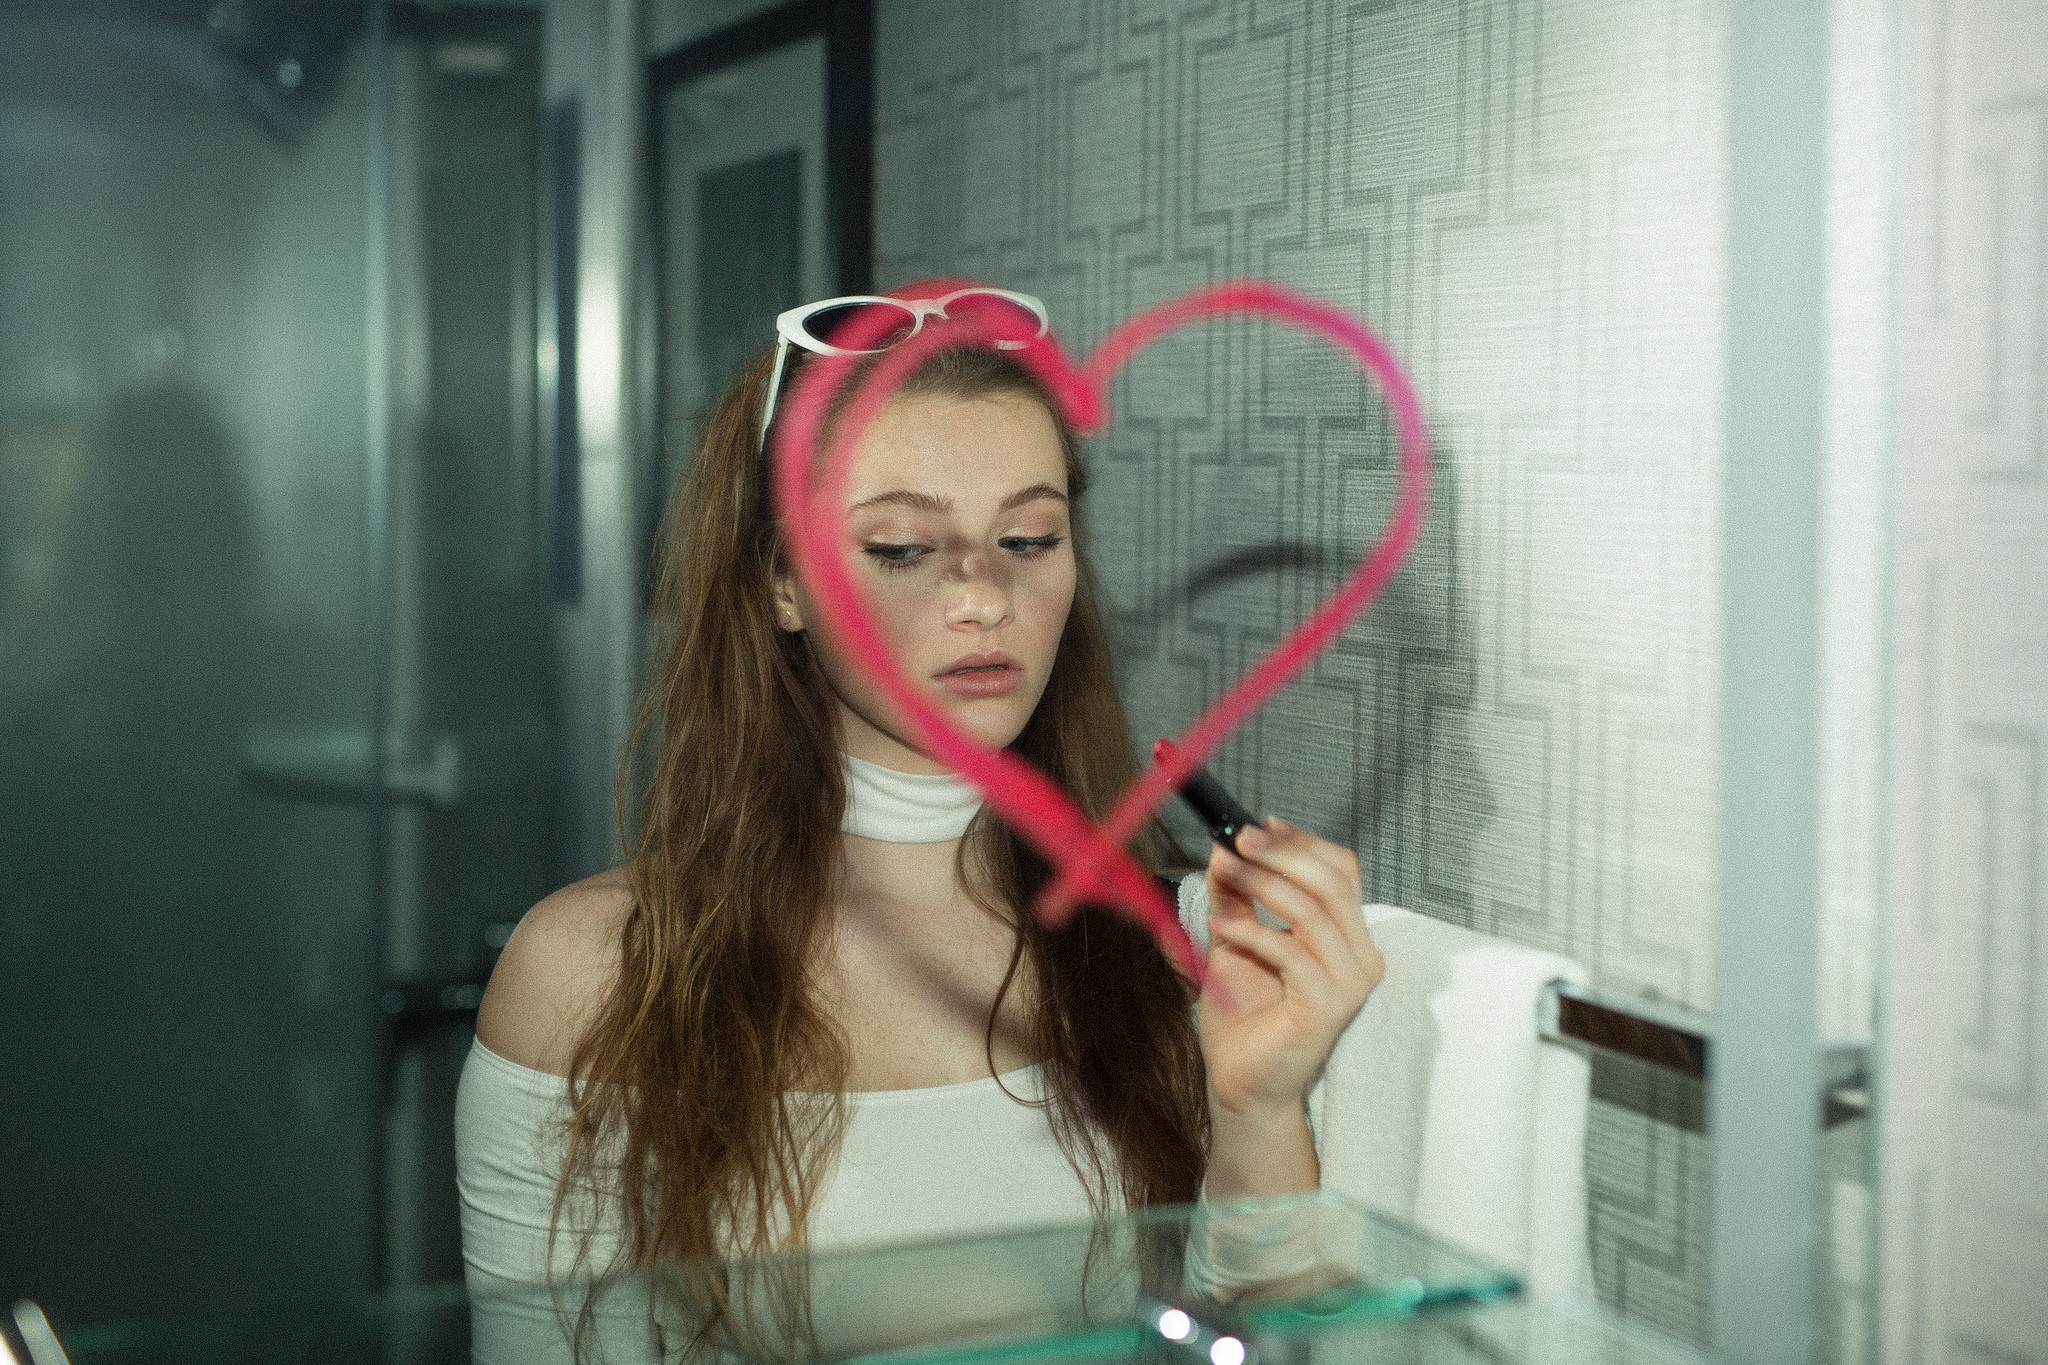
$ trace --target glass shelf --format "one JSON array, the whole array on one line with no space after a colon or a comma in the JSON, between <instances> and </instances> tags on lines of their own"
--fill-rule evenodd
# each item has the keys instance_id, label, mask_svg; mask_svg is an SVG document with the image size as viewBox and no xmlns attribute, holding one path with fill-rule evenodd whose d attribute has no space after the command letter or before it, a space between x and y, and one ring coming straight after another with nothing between
<instances>
[{"instance_id":1,"label":"glass shelf","mask_svg":"<svg viewBox=\"0 0 2048 1365\"><path fill-rule=\"evenodd\" d=\"M663 1357L650 1321L676 1322L677 1310L649 1311L666 1286L697 1276L715 1276L759 1327L721 1334L713 1360L894 1365L993 1365L1144 1360L1162 1365L1265 1365L1318 1359L1549 1362L1588 1360L1679 1362L1698 1358L1650 1337L1642 1344L1596 1309L1565 1316L1515 1303L1518 1281L1400 1224L1327 1194L1293 1199L1184 1207L1004 1234L691 1266L595 1283L469 1296L458 1284L403 1291L354 1302L303 1303L168 1322L56 1327L74 1365L258 1365L361 1361L365 1365L453 1365L462 1362L566 1362L572 1359L567 1327L586 1303L607 1365L640 1365ZM808 1325L796 1330L774 1304L807 1303Z\"/></svg>"},{"instance_id":2,"label":"glass shelf","mask_svg":"<svg viewBox=\"0 0 2048 1365\"><path fill-rule=\"evenodd\" d=\"M1248 1363L1256 1356L1256 1365L1452 1365L1731 1365L1692 1346L1635 1323L1586 1299L1532 1303L1516 1299L1365 1323L1348 1323L1304 1337L1276 1338L1254 1334L1248 1340ZM1213 1365L1187 1357L1174 1365Z\"/></svg>"}]
</instances>

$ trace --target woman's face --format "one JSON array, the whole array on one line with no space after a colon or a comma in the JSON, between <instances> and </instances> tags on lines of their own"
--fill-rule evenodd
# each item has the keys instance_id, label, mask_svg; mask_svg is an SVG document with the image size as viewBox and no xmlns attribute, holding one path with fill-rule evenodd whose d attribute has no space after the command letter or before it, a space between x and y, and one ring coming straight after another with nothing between
<instances>
[{"instance_id":1,"label":"woman's face","mask_svg":"<svg viewBox=\"0 0 2048 1365\"><path fill-rule=\"evenodd\" d=\"M896 660L913 685L960 728L988 747L1005 747L1021 733L1046 687L1073 599L1076 577L1062 445L1052 417L1039 401L1018 393L969 399L901 397L887 406L856 447L849 483L842 554L861 585ZM813 650L839 701L845 752L899 771L936 774L945 768L920 753L894 704L858 674L822 624L813 599L787 576L777 581L776 621L786 630L810 629Z\"/></svg>"}]
</instances>

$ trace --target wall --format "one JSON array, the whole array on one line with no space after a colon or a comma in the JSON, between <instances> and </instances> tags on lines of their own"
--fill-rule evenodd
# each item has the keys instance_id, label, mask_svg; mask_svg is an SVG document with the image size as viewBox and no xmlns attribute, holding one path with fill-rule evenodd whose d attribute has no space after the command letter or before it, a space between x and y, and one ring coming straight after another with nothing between
<instances>
[{"instance_id":1,"label":"wall","mask_svg":"<svg viewBox=\"0 0 2048 1365\"><path fill-rule=\"evenodd\" d=\"M1245 798L1359 850L1370 895L1580 958L1606 987L1713 1006L1724 217L1720 6L1671 0L1636 5L1111 3L1053 0L995 7L885 0L879 11L878 278L885 284L938 272L970 274L1040 293L1068 341L1086 347L1131 309L1231 275L1270 276L1357 308L1386 332L1412 366L1435 431L1441 486L1420 553L1375 611L1223 752L1217 773ZM1167 342L1131 370L1113 431L1095 445L1091 521L1138 737L1175 732L1332 586L1375 534L1392 496L1392 461L1373 399L1333 359L1290 337L1234 326ZM1696 1100L1642 1077L1603 1074L1588 1145L1596 1274L1607 1299L1687 1336L1703 1331L1703 1173Z\"/></svg>"},{"instance_id":2,"label":"wall","mask_svg":"<svg viewBox=\"0 0 2048 1365\"><path fill-rule=\"evenodd\" d=\"M1890 909L1884 960L1881 1323L1886 1361L2048 1362L2048 934L2048 799L2048 364L2048 17L2033 0L1904 0L1899 9L1899 196L1891 728Z\"/></svg>"}]
</instances>

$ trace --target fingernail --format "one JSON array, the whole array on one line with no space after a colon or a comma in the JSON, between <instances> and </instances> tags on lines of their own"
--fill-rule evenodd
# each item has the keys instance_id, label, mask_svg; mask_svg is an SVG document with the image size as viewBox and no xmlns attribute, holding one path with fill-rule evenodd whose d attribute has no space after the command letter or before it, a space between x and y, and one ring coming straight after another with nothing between
<instances>
[{"instance_id":1,"label":"fingernail","mask_svg":"<svg viewBox=\"0 0 2048 1365\"><path fill-rule=\"evenodd\" d=\"M1255 851L1270 847L1273 841L1271 835L1260 826L1250 825L1239 831L1235 838L1241 849L1248 848Z\"/></svg>"}]
</instances>

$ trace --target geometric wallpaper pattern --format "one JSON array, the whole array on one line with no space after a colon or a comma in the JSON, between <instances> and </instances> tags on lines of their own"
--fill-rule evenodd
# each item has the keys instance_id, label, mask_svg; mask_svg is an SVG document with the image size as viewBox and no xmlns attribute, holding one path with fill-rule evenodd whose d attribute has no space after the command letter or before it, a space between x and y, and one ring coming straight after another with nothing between
<instances>
[{"instance_id":1,"label":"geometric wallpaper pattern","mask_svg":"<svg viewBox=\"0 0 2048 1365\"><path fill-rule=\"evenodd\" d=\"M1440 477L1420 549L1374 610L1225 749L1214 766L1234 792L1358 851L1369 896L1576 957L1606 986L1712 1009L1716 855L1725 240L1723 14L1715 3L1250 3L1246 0L881 0L878 17L877 278L883 286L926 275L969 275L1040 294L1069 344L1086 349L1131 310L1229 276L1266 276L1361 311L1410 366L1431 422ZM1331 353L1287 330L1235 322L1178 335L1139 358L1118 387L1115 426L1092 445L1087 533L1110 600L1123 686L1140 746L1179 729L1327 593L1378 533L1396 481L1377 397ZM1688 1336L1702 1326L1705 1142L1694 1128L1602 1101L1588 1140L1596 1276L1608 1299Z\"/></svg>"},{"instance_id":2,"label":"geometric wallpaper pattern","mask_svg":"<svg viewBox=\"0 0 2048 1365\"><path fill-rule=\"evenodd\" d=\"M2034 0L1908 0L1900 7L1899 230L1891 737L1893 799L1888 842L1891 909L1884 960L1881 1322L1884 1360L1900 1362L2048 1363L2048 15Z\"/></svg>"},{"instance_id":3,"label":"geometric wallpaper pattern","mask_svg":"<svg viewBox=\"0 0 2048 1365\"><path fill-rule=\"evenodd\" d=\"M1719 34L1710 8L1681 5L1103 3L958 4L892 0L879 11L878 262L882 283L948 271L1038 292L1069 342L1086 347L1132 309L1232 275L1268 276L1358 309L1389 336L1411 367L1431 419L1441 479L1425 542L1386 600L1225 751L1218 774L1243 795L1359 849L1373 896L1576 956L1606 984L1711 1008L1723 277ZM1120 388L1114 430L1094 444L1093 543L1114 608L1126 692L1141 738L1177 730L1329 590L1381 526L1395 484L1377 399L1332 353L1286 330L1239 323L1174 337L1139 360Z\"/></svg>"}]
</instances>

